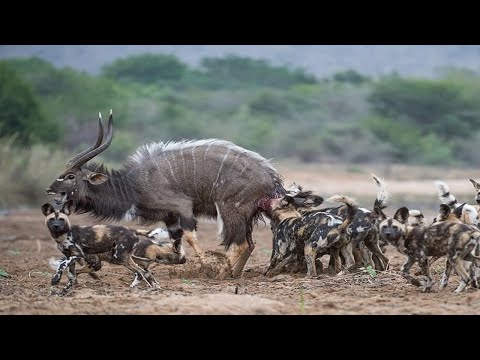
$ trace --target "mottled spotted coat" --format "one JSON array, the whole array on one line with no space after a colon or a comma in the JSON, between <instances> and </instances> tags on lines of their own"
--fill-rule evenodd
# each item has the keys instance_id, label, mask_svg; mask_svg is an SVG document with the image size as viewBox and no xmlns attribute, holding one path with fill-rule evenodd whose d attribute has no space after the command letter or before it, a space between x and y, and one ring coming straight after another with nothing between
<instances>
[{"instance_id":1,"label":"mottled spotted coat","mask_svg":"<svg viewBox=\"0 0 480 360\"><path fill-rule=\"evenodd\" d=\"M440 288L444 288L453 269L461 278L461 282L454 292L460 292L470 283L477 287L477 281L474 274L467 272L461 260L472 261L478 266L480 262L480 258L473 255L472 251L480 242L480 231L475 226L449 221L438 221L428 225L412 226L408 225L409 210L405 206L396 211L393 217L388 217L379 209L375 210L379 219L380 236L393 246L402 254L407 256L406 262L402 265L401 273L411 284L422 287L422 291L429 292L434 284L429 269L429 256L438 257L447 256L446 268L441 281ZM419 278L410 274L410 269L418 261L423 277ZM443 205L440 212L442 220L449 216L450 207Z\"/></svg>"},{"instance_id":2,"label":"mottled spotted coat","mask_svg":"<svg viewBox=\"0 0 480 360\"><path fill-rule=\"evenodd\" d=\"M131 286L136 286L143 278L153 287L157 282L148 270L149 266L154 262L166 264L177 264L185 262L185 253L180 240L173 242L155 242L145 237L150 233L146 230L136 230L123 226L103 225L87 226L71 225L68 216L70 212L69 207L72 203L68 202L59 209L48 203L42 205L42 211L45 216L45 222L51 236L58 248L66 257L59 265L57 270L52 279L52 285L57 285L61 279L64 270L66 269L69 281L66 287L67 290L75 284L77 273L86 272L90 274L101 269L101 261L106 261L112 264L123 265L135 274L135 278ZM74 268L77 262L84 266L79 269Z\"/></svg>"}]
</instances>

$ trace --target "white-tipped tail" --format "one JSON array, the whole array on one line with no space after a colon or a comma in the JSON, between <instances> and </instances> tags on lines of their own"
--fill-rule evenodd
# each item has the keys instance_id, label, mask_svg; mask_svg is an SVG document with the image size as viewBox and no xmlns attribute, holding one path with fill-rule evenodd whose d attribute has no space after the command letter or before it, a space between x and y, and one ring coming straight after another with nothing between
<instances>
[{"instance_id":1,"label":"white-tipped tail","mask_svg":"<svg viewBox=\"0 0 480 360\"><path fill-rule=\"evenodd\" d=\"M110 111L110 117L113 113L113 110L111 108Z\"/></svg>"},{"instance_id":2,"label":"white-tipped tail","mask_svg":"<svg viewBox=\"0 0 480 360\"><path fill-rule=\"evenodd\" d=\"M61 259L57 259L53 257L52 257L50 258L49 259L49 265L53 270L57 271L62 261Z\"/></svg>"},{"instance_id":3,"label":"white-tipped tail","mask_svg":"<svg viewBox=\"0 0 480 360\"><path fill-rule=\"evenodd\" d=\"M99 118L102 119L102 116L100 111L99 114Z\"/></svg>"},{"instance_id":4,"label":"white-tipped tail","mask_svg":"<svg viewBox=\"0 0 480 360\"><path fill-rule=\"evenodd\" d=\"M450 193L450 190L447 184L439 180L436 180L435 183L437 187L438 195L438 196L442 203L454 208L457 206L457 201L455 197Z\"/></svg>"},{"instance_id":5,"label":"white-tipped tail","mask_svg":"<svg viewBox=\"0 0 480 360\"><path fill-rule=\"evenodd\" d=\"M384 180L374 174L371 174L372 177L378 188L376 200L376 204L380 209L384 209L387 205L389 194L387 190L386 184Z\"/></svg>"},{"instance_id":6,"label":"white-tipped tail","mask_svg":"<svg viewBox=\"0 0 480 360\"><path fill-rule=\"evenodd\" d=\"M409 210L409 216L412 217L424 217L423 213L419 210L413 209L411 210Z\"/></svg>"}]
</instances>

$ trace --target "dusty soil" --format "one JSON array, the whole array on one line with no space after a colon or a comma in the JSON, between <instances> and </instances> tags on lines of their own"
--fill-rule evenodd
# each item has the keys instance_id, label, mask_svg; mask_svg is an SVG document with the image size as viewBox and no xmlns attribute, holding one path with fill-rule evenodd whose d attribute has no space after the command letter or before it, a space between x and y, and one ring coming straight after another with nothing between
<instances>
[{"instance_id":1,"label":"dusty soil","mask_svg":"<svg viewBox=\"0 0 480 360\"><path fill-rule=\"evenodd\" d=\"M0 277L0 314L480 314L480 290L468 289L459 295L452 292L458 284L458 276L453 276L447 288L440 292L435 284L433 293L423 293L417 288L407 283L398 273L404 258L393 249L387 249L387 254L391 260L391 270L373 275L365 271L341 276L320 275L318 279L306 279L301 275L282 274L271 278L263 276L271 254L271 233L269 224L260 223L254 231L256 247L247 264L242 279L214 279L215 265L222 264L225 259L216 253L223 250L218 244L216 223L200 221L198 232L200 243L212 261L209 266L202 268L189 247L185 245L189 261L181 265L154 265L151 270L160 283L160 289L150 289L143 282L136 290L128 287L134 277L126 268L105 264L98 274L101 280L95 280L84 274L79 274L79 284L66 297L52 295L51 278L53 272L48 263L49 258L62 256L48 235L40 209L7 211L0 216L0 268L8 273L9 277ZM314 188L321 194L329 195L339 192L371 198L373 203L375 189L368 172L358 173L338 172L332 181L332 168L329 176L315 168L309 174L281 168L287 183L294 180ZM422 195L436 200L436 191L432 182L438 174L426 179L423 172L418 181L386 179L392 193L415 194L423 189ZM474 193L469 187L468 176L475 177L468 174L464 177L445 179L452 189L457 185L460 190L454 194L473 197ZM437 282L443 270L443 261L439 260L431 268ZM73 215L71 221L78 224L94 224L88 217ZM393 204L386 212L391 213L402 204ZM425 213L434 214L436 209L430 208ZM371 169L383 177L381 169Z\"/></svg>"}]
</instances>

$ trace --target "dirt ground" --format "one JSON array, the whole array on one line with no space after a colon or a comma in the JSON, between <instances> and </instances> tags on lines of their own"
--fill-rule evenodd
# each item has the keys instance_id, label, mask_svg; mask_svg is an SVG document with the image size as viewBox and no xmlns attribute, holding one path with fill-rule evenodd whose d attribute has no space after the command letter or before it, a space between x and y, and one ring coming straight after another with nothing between
<instances>
[{"instance_id":1,"label":"dirt ground","mask_svg":"<svg viewBox=\"0 0 480 360\"><path fill-rule=\"evenodd\" d=\"M188 259L185 265L153 265L152 272L160 283L160 289L149 289L144 282L135 289L128 288L134 277L126 268L105 264L98 274L101 280L95 280L84 274L79 274L79 284L66 296L52 295L51 278L53 272L48 263L49 258L61 256L48 234L39 205L38 209L7 211L0 215L0 268L8 273L9 277L0 276L0 314L229 314L480 314L480 291L471 288L459 294L452 293L458 284L458 277L453 275L446 289L439 291L436 283L432 293L423 293L417 288L407 283L398 273L404 257L391 248L386 249L392 267L388 271L371 274L365 271L341 276L320 275L317 279L306 279L301 275L282 274L271 278L263 276L271 254L271 233L269 225L261 222L254 230L255 249L247 264L242 278L221 280L213 278L209 268L201 268L189 246L185 244ZM375 188L369 176L370 170L383 177L382 169L367 169L363 172L330 169L330 177L325 176L325 169L311 168L300 174L295 169L279 167L287 184L294 180L327 196L339 192L371 198L373 204ZM409 195L422 194L434 202L437 192L432 182L438 175L425 176L426 170L420 171L417 180L395 178L395 171L404 174L402 169L390 169L385 179L392 193ZM222 252L215 222L200 221L198 230L199 242L212 260L221 263L224 259L213 252ZM449 179L443 178L463 201L473 198L474 192L467 178L479 178L473 173L460 176L450 174ZM431 267L434 278L439 281L444 264L441 259ZM77 224L95 224L88 217L73 215L70 222ZM389 214L399 207L407 204L394 204L386 210ZM426 215L433 216L436 209L425 209ZM323 261L328 262L328 256Z\"/></svg>"}]
</instances>

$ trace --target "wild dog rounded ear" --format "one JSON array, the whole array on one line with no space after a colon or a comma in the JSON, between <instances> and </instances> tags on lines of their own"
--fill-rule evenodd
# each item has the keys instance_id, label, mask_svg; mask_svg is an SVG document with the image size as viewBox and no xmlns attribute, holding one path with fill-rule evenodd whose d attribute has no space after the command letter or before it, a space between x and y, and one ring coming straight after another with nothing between
<instances>
[{"instance_id":1,"label":"wild dog rounded ear","mask_svg":"<svg viewBox=\"0 0 480 360\"><path fill-rule=\"evenodd\" d=\"M371 212L371 217L378 220L380 222L386 219L387 217L379 207L375 206L373 209L372 214Z\"/></svg>"},{"instance_id":2,"label":"wild dog rounded ear","mask_svg":"<svg viewBox=\"0 0 480 360\"><path fill-rule=\"evenodd\" d=\"M405 223L408 221L409 213L409 211L407 207L403 207L399 209L398 209L394 215L394 219L404 224Z\"/></svg>"},{"instance_id":3,"label":"wild dog rounded ear","mask_svg":"<svg viewBox=\"0 0 480 360\"><path fill-rule=\"evenodd\" d=\"M449 206L445 204L441 204L438 216L434 219L437 221L441 221L445 220L450 214L451 212L451 210Z\"/></svg>"},{"instance_id":4,"label":"wild dog rounded ear","mask_svg":"<svg viewBox=\"0 0 480 360\"><path fill-rule=\"evenodd\" d=\"M295 202L295 198L288 194L284 196L280 204L282 206L289 205L293 205Z\"/></svg>"},{"instance_id":5,"label":"wild dog rounded ear","mask_svg":"<svg viewBox=\"0 0 480 360\"><path fill-rule=\"evenodd\" d=\"M480 184L474 180L473 179L469 179L469 180L473 185L476 190L479 190L480 188Z\"/></svg>"},{"instance_id":6,"label":"wild dog rounded ear","mask_svg":"<svg viewBox=\"0 0 480 360\"><path fill-rule=\"evenodd\" d=\"M456 208L455 208L453 212L457 218L461 218L463 212L464 206L467 204L465 203L462 204Z\"/></svg>"},{"instance_id":7,"label":"wild dog rounded ear","mask_svg":"<svg viewBox=\"0 0 480 360\"><path fill-rule=\"evenodd\" d=\"M304 204L310 206L317 206L321 205L324 201L324 199L322 196L314 195L309 195L305 200Z\"/></svg>"},{"instance_id":8,"label":"wild dog rounded ear","mask_svg":"<svg viewBox=\"0 0 480 360\"><path fill-rule=\"evenodd\" d=\"M43 216L47 216L55 211L53 206L49 203L46 203L41 206L42 213L45 215Z\"/></svg>"}]
</instances>

